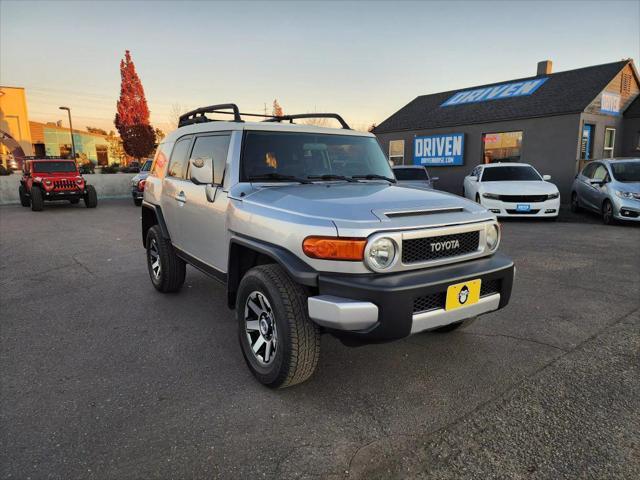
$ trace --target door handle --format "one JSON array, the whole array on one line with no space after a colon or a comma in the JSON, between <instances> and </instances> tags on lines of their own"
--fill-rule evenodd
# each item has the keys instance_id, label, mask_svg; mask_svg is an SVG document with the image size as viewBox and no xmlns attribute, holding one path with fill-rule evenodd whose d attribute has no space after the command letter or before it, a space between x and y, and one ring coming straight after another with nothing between
<instances>
[{"instance_id":1,"label":"door handle","mask_svg":"<svg viewBox=\"0 0 640 480\"><path fill-rule=\"evenodd\" d=\"M180 191L174 198L175 200L179 202L184 203L186 202L186 197L183 191Z\"/></svg>"}]
</instances>

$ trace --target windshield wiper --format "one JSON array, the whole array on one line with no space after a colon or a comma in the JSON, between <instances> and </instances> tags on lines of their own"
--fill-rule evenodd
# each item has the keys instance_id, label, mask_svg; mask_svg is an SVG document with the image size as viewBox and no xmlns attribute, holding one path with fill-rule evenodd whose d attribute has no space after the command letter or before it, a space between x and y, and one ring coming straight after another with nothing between
<instances>
[{"instance_id":1,"label":"windshield wiper","mask_svg":"<svg viewBox=\"0 0 640 480\"><path fill-rule=\"evenodd\" d=\"M268 173L266 174L248 177L248 181L265 181L274 180L291 181L298 182L302 184L309 184L313 183L306 179L290 175L286 175L277 173Z\"/></svg>"},{"instance_id":2,"label":"windshield wiper","mask_svg":"<svg viewBox=\"0 0 640 480\"><path fill-rule=\"evenodd\" d=\"M348 182L358 182L357 180L351 177L347 176L340 175L334 174L325 174L323 175L317 175L309 176L306 178L313 180L344 180Z\"/></svg>"},{"instance_id":3,"label":"windshield wiper","mask_svg":"<svg viewBox=\"0 0 640 480\"><path fill-rule=\"evenodd\" d=\"M378 179L385 180L391 183L396 183L396 179L395 179L381 175L375 174L368 174L364 175L353 175L352 178L355 179L364 179L369 180Z\"/></svg>"}]
</instances>

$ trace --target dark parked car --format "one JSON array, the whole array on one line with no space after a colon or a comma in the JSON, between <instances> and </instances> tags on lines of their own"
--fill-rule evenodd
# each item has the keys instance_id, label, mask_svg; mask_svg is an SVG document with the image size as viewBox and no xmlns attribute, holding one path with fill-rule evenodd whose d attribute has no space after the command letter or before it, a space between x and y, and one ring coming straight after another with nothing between
<instances>
[{"instance_id":1,"label":"dark parked car","mask_svg":"<svg viewBox=\"0 0 640 480\"><path fill-rule=\"evenodd\" d=\"M144 189L146 182L146 180L150 172L152 164L152 160L147 160L144 164L140 170L140 173L132 178L131 183L132 191L132 195L134 202L135 206L141 206L144 194Z\"/></svg>"},{"instance_id":2,"label":"dark parked car","mask_svg":"<svg viewBox=\"0 0 640 480\"><path fill-rule=\"evenodd\" d=\"M426 188L432 189L436 180L438 180L438 177L430 177L426 167L417 165L404 165L400 166L396 166L392 167L395 176L400 186L408 186Z\"/></svg>"}]
</instances>

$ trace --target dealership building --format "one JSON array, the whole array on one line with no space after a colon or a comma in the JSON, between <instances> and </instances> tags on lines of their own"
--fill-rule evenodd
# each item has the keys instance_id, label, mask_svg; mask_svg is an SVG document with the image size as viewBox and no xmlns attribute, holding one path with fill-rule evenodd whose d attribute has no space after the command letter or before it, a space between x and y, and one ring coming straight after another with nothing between
<instances>
[{"instance_id":1,"label":"dealership building","mask_svg":"<svg viewBox=\"0 0 640 480\"><path fill-rule=\"evenodd\" d=\"M509 161L530 163L543 174L549 174L560 190L564 202L568 201L571 185L577 171L590 160L614 157L640 156L640 81L633 60L627 60L552 74L552 61L539 62L535 76L469 88L419 96L373 129L394 165L406 164L425 165L432 176L439 177L436 188L460 194L464 178L477 164Z\"/></svg>"}]
</instances>

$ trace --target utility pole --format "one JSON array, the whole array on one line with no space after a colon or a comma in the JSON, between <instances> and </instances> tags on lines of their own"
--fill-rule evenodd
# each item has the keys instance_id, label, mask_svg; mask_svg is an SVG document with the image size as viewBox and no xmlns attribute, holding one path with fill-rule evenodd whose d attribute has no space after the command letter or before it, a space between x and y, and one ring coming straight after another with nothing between
<instances>
[{"instance_id":1,"label":"utility pole","mask_svg":"<svg viewBox=\"0 0 640 480\"><path fill-rule=\"evenodd\" d=\"M76 154L73 133L71 117L70 108L68 107L60 106L59 109L62 110L66 110L68 113L69 126L70 130L71 139L72 153L72 157L75 162L76 158Z\"/></svg>"}]
</instances>

